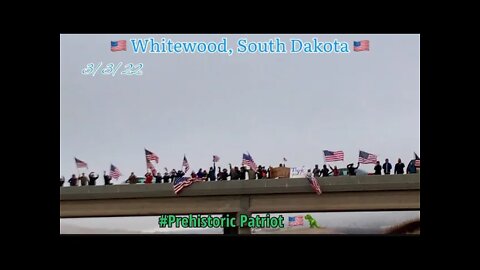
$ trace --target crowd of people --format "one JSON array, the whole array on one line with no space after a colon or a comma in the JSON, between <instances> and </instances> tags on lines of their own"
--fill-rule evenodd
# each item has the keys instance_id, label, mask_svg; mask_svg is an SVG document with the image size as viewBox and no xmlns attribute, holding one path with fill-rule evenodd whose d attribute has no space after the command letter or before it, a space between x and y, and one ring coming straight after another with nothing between
<instances>
[{"instance_id":1,"label":"crowd of people","mask_svg":"<svg viewBox=\"0 0 480 270\"><path fill-rule=\"evenodd\" d=\"M259 165L256 170L248 166L234 167L229 163L229 169L218 167L218 173L215 163L207 171L201 168L196 172L193 170L189 175L190 177L203 179L207 181L245 180L250 179L256 179L271 178L271 167L267 168L264 166ZM172 183L177 178L186 176L182 169L178 170L173 169L169 173L167 169L163 175L159 172L155 175L149 171L145 175L145 184L160 183ZM387 158L382 166L377 160L374 170L374 175L381 175L383 170L383 175L390 175L393 167L393 174L404 174L405 165L399 158L394 168ZM68 181L71 186L95 186L99 175L95 175L93 171L87 177L84 172L78 179L74 173ZM313 170L308 169L308 173L312 173L316 177L327 177L331 175L336 176L340 176L340 171L335 165L333 168L324 164L321 170L317 164ZM353 162L346 166L348 176L355 176L360 165L358 162L355 168ZM135 184L140 181L133 171L125 182L131 184ZM408 165L406 171L407 174L418 172L413 159ZM103 177L105 185L112 185L111 180L113 178L104 171ZM60 188L64 185L65 179L62 175L60 178ZM285 164L280 164L279 167L285 167Z\"/></svg>"}]
</instances>

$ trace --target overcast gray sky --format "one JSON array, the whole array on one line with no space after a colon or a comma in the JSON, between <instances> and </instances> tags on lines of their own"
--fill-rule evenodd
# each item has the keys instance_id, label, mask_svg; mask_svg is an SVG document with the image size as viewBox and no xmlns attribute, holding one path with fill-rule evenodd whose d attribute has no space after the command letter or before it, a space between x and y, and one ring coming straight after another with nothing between
<instances>
[{"instance_id":1,"label":"overcast gray sky","mask_svg":"<svg viewBox=\"0 0 480 270\"><path fill-rule=\"evenodd\" d=\"M357 162L359 149L378 155L381 160L402 158L405 164L412 158L414 151L420 154L419 82L420 78L419 35L155 35L61 35L61 107L60 174L68 178L76 169L73 158L77 157L89 164L89 170L101 173L112 163L118 167L126 179L131 171L142 176L146 171L144 146L161 157L157 168L180 169L185 153L192 169L209 168L213 154L221 156L219 166L240 165L242 154L248 150L258 165L278 165L283 156L288 159L287 166L308 166L324 164L322 150L344 150L345 162L334 163L342 167L351 162ZM348 41L352 52L347 54L235 54L231 56L220 54L134 54L129 43L126 52L110 52L110 40L153 37L158 41L163 37L178 41L220 41L223 36L227 36L231 45L241 36L253 41L265 41L276 36L287 42L291 38L299 38L307 41L316 36L321 41ZM127 76L118 74L114 77L98 74L94 77L82 75L81 71L89 62L120 63L144 63L143 76ZM370 39L370 52L353 52L353 40ZM373 171L373 165L361 165L362 169Z\"/></svg>"}]
</instances>

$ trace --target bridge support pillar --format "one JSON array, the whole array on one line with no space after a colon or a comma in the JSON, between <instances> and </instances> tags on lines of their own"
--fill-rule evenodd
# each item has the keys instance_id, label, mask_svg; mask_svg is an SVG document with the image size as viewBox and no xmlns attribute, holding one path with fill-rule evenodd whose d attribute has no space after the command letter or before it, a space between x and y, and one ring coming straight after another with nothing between
<instances>
[{"instance_id":1,"label":"bridge support pillar","mask_svg":"<svg viewBox=\"0 0 480 270\"><path fill-rule=\"evenodd\" d=\"M251 218L251 212L248 211L248 210L250 206L250 197L248 196L242 196L240 204L241 206L241 210L237 212L233 213L229 213L230 218L231 217L235 217L236 219L236 227L232 228L224 228L224 234L251 234L251 228L247 227L240 227L240 219L241 215L246 215Z\"/></svg>"}]
</instances>

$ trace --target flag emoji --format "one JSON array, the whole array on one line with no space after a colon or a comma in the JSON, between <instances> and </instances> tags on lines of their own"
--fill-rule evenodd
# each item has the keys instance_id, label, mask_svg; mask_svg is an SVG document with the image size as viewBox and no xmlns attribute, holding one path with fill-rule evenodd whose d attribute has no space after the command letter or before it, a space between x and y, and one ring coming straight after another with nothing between
<instances>
[{"instance_id":1,"label":"flag emoji","mask_svg":"<svg viewBox=\"0 0 480 270\"><path fill-rule=\"evenodd\" d=\"M369 40L362 40L360 41L354 41L354 50L355 52L364 51L369 51Z\"/></svg>"},{"instance_id":2,"label":"flag emoji","mask_svg":"<svg viewBox=\"0 0 480 270\"><path fill-rule=\"evenodd\" d=\"M126 51L126 40L119 40L117 41L111 41L111 50L112 52L121 51Z\"/></svg>"}]
</instances>

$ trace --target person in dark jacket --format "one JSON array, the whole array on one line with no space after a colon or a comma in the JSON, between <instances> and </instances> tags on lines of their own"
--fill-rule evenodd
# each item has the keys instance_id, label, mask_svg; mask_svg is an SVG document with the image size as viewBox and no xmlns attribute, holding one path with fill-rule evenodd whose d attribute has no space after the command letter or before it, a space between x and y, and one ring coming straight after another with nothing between
<instances>
[{"instance_id":1,"label":"person in dark jacket","mask_svg":"<svg viewBox=\"0 0 480 270\"><path fill-rule=\"evenodd\" d=\"M377 160L376 165L374 168L374 172L375 170L374 174L377 175L381 175L382 165L381 167L379 160L378 162Z\"/></svg>"},{"instance_id":2,"label":"person in dark jacket","mask_svg":"<svg viewBox=\"0 0 480 270\"><path fill-rule=\"evenodd\" d=\"M405 166L404 163L402 163L400 158L399 157L397 164L395 165L394 172L396 174L404 174L404 170Z\"/></svg>"},{"instance_id":3,"label":"person in dark jacket","mask_svg":"<svg viewBox=\"0 0 480 270\"><path fill-rule=\"evenodd\" d=\"M163 183L169 183L170 176L168 172L165 172L163 178Z\"/></svg>"},{"instance_id":4,"label":"person in dark jacket","mask_svg":"<svg viewBox=\"0 0 480 270\"><path fill-rule=\"evenodd\" d=\"M314 177L320 177L321 171L318 167L318 164L316 164L314 170L313 168L313 172L312 172Z\"/></svg>"},{"instance_id":5,"label":"person in dark jacket","mask_svg":"<svg viewBox=\"0 0 480 270\"><path fill-rule=\"evenodd\" d=\"M246 178L247 171L245 166L242 166L240 169L240 180L245 180Z\"/></svg>"},{"instance_id":6,"label":"person in dark jacket","mask_svg":"<svg viewBox=\"0 0 480 270\"><path fill-rule=\"evenodd\" d=\"M77 186L78 179L77 178L74 173L72 176L68 181L70 184L70 186Z\"/></svg>"},{"instance_id":7,"label":"person in dark jacket","mask_svg":"<svg viewBox=\"0 0 480 270\"><path fill-rule=\"evenodd\" d=\"M414 159L410 161L407 167L407 174L408 174L416 173L415 161Z\"/></svg>"},{"instance_id":8,"label":"person in dark jacket","mask_svg":"<svg viewBox=\"0 0 480 270\"><path fill-rule=\"evenodd\" d=\"M389 175L391 171L392 167L391 163L389 163L389 159L387 159L389 158L385 159L385 162L382 167L385 175Z\"/></svg>"},{"instance_id":9,"label":"person in dark jacket","mask_svg":"<svg viewBox=\"0 0 480 270\"><path fill-rule=\"evenodd\" d=\"M240 179L240 172L237 166L235 166L232 170L232 165L230 164L229 163L230 171L231 180L236 180Z\"/></svg>"},{"instance_id":10,"label":"person in dark jacket","mask_svg":"<svg viewBox=\"0 0 480 270\"><path fill-rule=\"evenodd\" d=\"M203 178L204 176L202 168L200 168L197 173L197 177L199 178Z\"/></svg>"},{"instance_id":11,"label":"person in dark jacket","mask_svg":"<svg viewBox=\"0 0 480 270\"><path fill-rule=\"evenodd\" d=\"M94 186L96 185L96 181L99 177L98 173L96 177L95 178L94 172L91 172L89 175L89 185Z\"/></svg>"},{"instance_id":12,"label":"person in dark jacket","mask_svg":"<svg viewBox=\"0 0 480 270\"><path fill-rule=\"evenodd\" d=\"M353 176L357 175L356 174L356 171L359 167L359 163L358 161L357 167L353 167L353 163L347 165L348 175Z\"/></svg>"},{"instance_id":13,"label":"person in dark jacket","mask_svg":"<svg viewBox=\"0 0 480 270\"><path fill-rule=\"evenodd\" d=\"M323 167L321 171L320 170L320 174L324 177L328 177L331 172L329 174L329 171L326 165L323 165Z\"/></svg>"},{"instance_id":14,"label":"person in dark jacket","mask_svg":"<svg viewBox=\"0 0 480 270\"><path fill-rule=\"evenodd\" d=\"M61 176L60 179L60 187L62 187L63 186L65 181L65 177L63 176Z\"/></svg>"},{"instance_id":15,"label":"person in dark jacket","mask_svg":"<svg viewBox=\"0 0 480 270\"><path fill-rule=\"evenodd\" d=\"M112 185L112 183L110 183L110 182L112 178L111 176L106 174L106 171L104 171L104 173L103 177L105 185Z\"/></svg>"},{"instance_id":16,"label":"person in dark jacket","mask_svg":"<svg viewBox=\"0 0 480 270\"><path fill-rule=\"evenodd\" d=\"M216 171L215 162L213 167L210 167L208 174L208 177L209 181L214 181L216 180L216 176L215 175Z\"/></svg>"},{"instance_id":17,"label":"person in dark jacket","mask_svg":"<svg viewBox=\"0 0 480 270\"><path fill-rule=\"evenodd\" d=\"M157 172L157 175L153 176L155 177L155 183L162 183L163 177L162 177L160 172Z\"/></svg>"},{"instance_id":18,"label":"person in dark jacket","mask_svg":"<svg viewBox=\"0 0 480 270\"><path fill-rule=\"evenodd\" d=\"M220 180L225 180L225 182L228 178L228 176L230 176L226 168L225 168L221 171L220 176ZM219 168L220 170L220 167Z\"/></svg>"}]
</instances>

